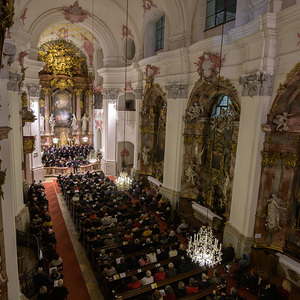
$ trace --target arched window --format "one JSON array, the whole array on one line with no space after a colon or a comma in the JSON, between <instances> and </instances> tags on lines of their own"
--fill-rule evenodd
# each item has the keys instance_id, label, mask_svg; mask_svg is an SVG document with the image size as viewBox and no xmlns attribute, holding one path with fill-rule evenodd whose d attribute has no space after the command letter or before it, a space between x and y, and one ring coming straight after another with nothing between
<instances>
[{"instance_id":1,"label":"arched window","mask_svg":"<svg viewBox=\"0 0 300 300\"><path fill-rule=\"evenodd\" d=\"M209 29L217 26L221 24L226 23L235 19L236 11L236 6L237 0L207 0L206 21L206 29Z\"/></svg>"},{"instance_id":2,"label":"arched window","mask_svg":"<svg viewBox=\"0 0 300 300\"><path fill-rule=\"evenodd\" d=\"M165 16L164 16L157 22L156 27L156 44L155 51L156 51L160 50L164 48L164 36L165 20Z\"/></svg>"},{"instance_id":3,"label":"arched window","mask_svg":"<svg viewBox=\"0 0 300 300\"><path fill-rule=\"evenodd\" d=\"M223 112L229 109L232 104L231 100L225 95L221 95L218 99L213 111L212 116L212 117L215 116L215 117L219 115Z\"/></svg>"}]
</instances>

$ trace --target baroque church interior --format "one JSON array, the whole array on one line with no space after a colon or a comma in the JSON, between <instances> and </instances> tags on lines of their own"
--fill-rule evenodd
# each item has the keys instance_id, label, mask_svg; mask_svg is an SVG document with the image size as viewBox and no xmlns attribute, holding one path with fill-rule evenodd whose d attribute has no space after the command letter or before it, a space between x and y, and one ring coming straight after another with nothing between
<instances>
[{"instance_id":1,"label":"baroque church interior","mask_svg":"<svg viewBox=\"0 0 300 300\"><path fill-rule=\"evenodd\" d=\"M0 5L1 34L0 107L0 197L0 299L26 299L24 284L20 280L20 263L16 232L28 233L32 222L29 193L32 182L45 182L48 198L55 193L62 198L64 186L56 190L56 176L69 176L72 171L101 173L113 180L125 170L137 183L152 192L155 198L159 193L169 204L172 218L176 216L192 228L206 224L211 227L224 248L231 244L238 260L247 254L252 266L267 277L272 274L288 281L294 290L300 289L300 59L300 0L100 0L80 1L1 0ZM73 156L51 160L47 155L54 149L78 149L85 159L77 161ZM103 290L104 298L92 296L90 289L88 298L68 297L70 299L108 299ZM50 177L55 187L53 191L48 190ZM140 299L129 296L124 292L123 299ZM68 274L63 274L66 283Z\"/></svg>"}]
</instances>

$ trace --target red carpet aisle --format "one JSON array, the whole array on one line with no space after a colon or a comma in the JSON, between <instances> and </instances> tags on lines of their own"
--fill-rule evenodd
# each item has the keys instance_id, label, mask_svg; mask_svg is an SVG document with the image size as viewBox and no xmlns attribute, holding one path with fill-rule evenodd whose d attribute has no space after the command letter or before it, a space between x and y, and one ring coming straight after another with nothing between
<instances>
[{"instance_id":1,"label":"red carpet aisle","mask_svg":"<svg viewBox=\"0 0 300 300\"><path fill-rule=\"evenodd\" d=\"M69 290L69 294L68 299L73 300L89 300L90 298L82 273L71 242L70 237L65 224L59 205L56 195L54 185L53 183L44 183L47 193L47 198L49 202L49 212L51 216L53 224L53 230L55 234L57 241L57 251L63 260L63 264L64 284Z\"/></svg>"}]
</instances>

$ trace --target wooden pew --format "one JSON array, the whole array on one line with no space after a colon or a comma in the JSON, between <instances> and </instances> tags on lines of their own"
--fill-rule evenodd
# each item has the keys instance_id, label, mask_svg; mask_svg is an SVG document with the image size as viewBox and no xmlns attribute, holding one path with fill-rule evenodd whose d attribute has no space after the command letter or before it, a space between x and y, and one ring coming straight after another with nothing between
<instances>
[{"instance_id":1,"label":"wooden pew","mask_svg":"<svg viewBox=\"0 0 300 300\"><path fill-rule=\"evenodd\" d=\"M180 260L181 258L182 257L178 255L178 256L173 257L160 261L156 261L158 262L148 264L142 267L137 268L124 272L126 276L121 278L120 275L121 274L116 274L113 278L113 280L105 280L105 283L110 286L114 285L122 279L127 280L125 279L130 280L133 275L142 274L146 272L148 270L153 270L161 266L167 266L170 262L175 262ZM98 274L99 278L101 278L101 274L99 271ZM166 267L164 268L167 269Z\"/></svg>"},{"instance_id":2,"label":"wooden pew","mask_svg":"<svg viewBox=\"0 0 300 300\"><path fill-rule=\"evenodd\" d=\"M187 271L189 272L180 273L175 276L168 278L167 278L162 281L154 282L154 284L151 284L143 286L139 288L122 293L118 294L121 300L122 299L132 299L143 294L148 293L155 288L162 289L167 285L189 278L201 273L207 269L205 268L199 267L194 269Z\"/></svg>"},{"instance_id":3,"label":"wooden pew","mask_svg":"<svg viewBox=\"0 0 300 300\"><path fill-rule=\"evenodd\" d=\"M149 247L148 249L144 249L140 251L136 252L129 253L124 255L125 260L131 259L133 257L139 257L145 254L149 253ZM116 260L116 258L112 258L108 259L106 263L102 262L100 260L99 262L97 257L97 259L95 261L97 260L97 267L105 267L107 262L108 263L114 263ZM171 246L175 246L177 244L175 243L166 243L168 244L163 245L167 247ZM93 267L95 264L91 266Z\"/></svg>"}]
</instances>

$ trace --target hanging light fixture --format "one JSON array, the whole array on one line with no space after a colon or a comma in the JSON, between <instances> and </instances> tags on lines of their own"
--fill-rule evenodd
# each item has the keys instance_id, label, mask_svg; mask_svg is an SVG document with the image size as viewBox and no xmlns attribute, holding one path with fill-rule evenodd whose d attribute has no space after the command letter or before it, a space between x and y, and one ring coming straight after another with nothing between
<instances>
[{"instance_id":1,"label":"hanging light fixture","mask_svg":"<svg viewBox=\"0 0 300 300\"><path fill-rule=\"evenodd\" d=\"M126 151L125 146L125 137L126 139L125 132L126 125L125 122L125 109L124 112L124 148L121 153L122 161L122 170L119 174L115 182L118 189L118 190L125 191L129 189L132 183L132 179L128 176L126 169L125 155L124 155ZM125 39L125 49L126 47L125 54L125 79L124 96L125 106L126 108L127 93L126 93L127 73L127 61L128 41L128 34L126 34ZM126 11L126 28L128 28L128 0L127 0Z\"/></svg>"},{"instance_id":2,"label":"hanging light fixture","mask_svg":"<svg viewBox=\"0 0 300 300\"><path fill-rule=\"evenodd\" d=\"M196 232L192 238L189 241L187 252L187 255L191 258L193 262L197 263L201 266L213 267L214 266L221 263L222 259L222 243L218 248L218 240L213 236L212 227L202 226L197 234Z\"/></svg>"}]
</instances>

